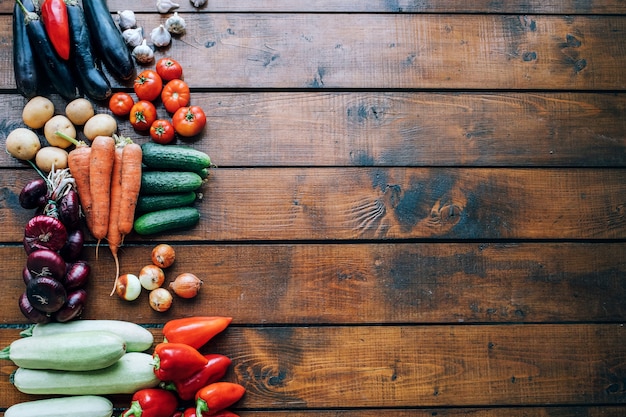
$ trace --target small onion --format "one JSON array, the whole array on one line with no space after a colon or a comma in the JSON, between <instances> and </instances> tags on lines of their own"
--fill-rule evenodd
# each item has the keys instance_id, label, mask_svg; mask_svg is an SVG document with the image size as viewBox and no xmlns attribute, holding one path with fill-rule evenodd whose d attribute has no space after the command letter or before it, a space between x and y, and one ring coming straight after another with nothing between
<instances>
[{"instance_id":1,"label":"small onion","mask_svg":"<svg viewBox=\"0 0 626 417\"><path fill-rule=\"evenodd\" d=\"M64 286L68 290L75 290L84 287L88 280L91 271L91 267L86 261L82 260L77 261L68 265L66 274L63 281Z\"/></svg>"},{"instance_id":2,"label":"small onion","mask_svg":"<svg viewBox=\"0 0 626 417\"><path fill-rule=\"evenodd\" d=\"M153 264L161 268L167 268L173 264L176 256L175 251L173 247L167 244L159 244L152 249L151 257Z\"/></svg>"},{"instance_id":3,"label":"small onion","mask_svg":"<svg viewBox=\"0 0 626 417\"><path fill-rule=\"evenodd\" d=\"M171 307L173 300L171 293L165 288L158 288L151 291L149 295L149 303L152 309L158 312L163 312L167 311Z\"/></svg>"},{"instance_id":4,"label":"small onion","mask_svg":"<svg viewBox=\"0 0 626 417\"><path fill-rule=\"evenodd\" d=\"M142 287L138 277L133 274L122 274L118 279L115 286L115 290L118 296L124 300L128 301L132 301L138 298L141 292Z\"/></svg>"},{"instance_id":5,"label":"small onion","mask_svg":"<svg viewBox=\"0 0 626 417\"><path fill-rule=\"evenodd\" d=\"M165 279L165 275L162 269L155 265L146 265L140 270L139 277L140 282L143 288L147 290L153 290L161 286Z\"/></svg>"},{"instance_id":6,"label":"small onion","mask_svg":"<svg viewBox=\"0 0 626 417\"><path fill-rule=\"evenodd\" d=\"M32 180L24 186L19 195L19 202L21 207L27 209L34 209L41 205L42 198L47 201L48 186L46 182L43 178L37 178Z\"/></svg>"},{"instance_id":7,"label":"small onion","mask_svg":"<svg viewBox=\"0 0 626 417\"><path fill-rule=\"evenodd\" d=\"M169 288L177 295L182 298L194 298L198 293L200 288L203 283L196 275L189 273L183 273L178 275L174 281L170 283Z\"/></svg>"},{"instance_id":8,"label":"small onion","mask_svg":"<svg viewBox=\"0 0 626 417\"><path fill-rule=\"evenodd\" d=\"M51 316L33 307L28 298L25 291L19 298L18 302L19 308L23 315L33 323L40 324L48 323L52 321Z\"/></svg>"},{"instance_id":9,"label":"small onion","mask_svg":"<svg viewBox=\"0 0 626 417\"><path fill-rule=\"evenodd\" d=\"M87 292L83 289L78 289L68 294L66 302L54 315L55 320L58 322L66 322L74 319L80 316L84 308L87 297Z\"/></svg>"},{"instance_id":10,"label":"small onion","mask_svg":"<svg viewBox=\"0 0 626 417\"><path fill-rule=\"evenodd\" d=\"M59 281L49 277L41 277L30 280L27 286L26 293L28 300L33 307L45 313L52 313L57 311L65 304L67 297L67 293L64 287Z\"/></svg>"}]
</instances>

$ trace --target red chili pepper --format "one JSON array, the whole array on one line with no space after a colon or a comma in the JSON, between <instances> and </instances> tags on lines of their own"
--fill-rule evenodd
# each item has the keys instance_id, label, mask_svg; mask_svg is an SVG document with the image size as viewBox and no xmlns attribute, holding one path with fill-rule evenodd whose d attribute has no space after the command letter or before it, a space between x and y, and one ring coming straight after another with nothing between
<instances>
[{"instance_id":1,"label":"red chili pepper","mask_svg":"<svg viewBox=\"0 0 626 417\"><path fill-rule=\"evenodd\" d=\"M175 395L170 391L157 388L148 388L146 389L141 389L133 394L130 408L121 415L121 417L170 417L175 413L178 406L178 401Z\"/></svg>"},{"instance_id":2,"label":"red chili pepper","mask_svg":"<svg viewBox=\"0 0 626 417\"><path fill-rule=\"evenodd\" d=\"M165 388L175 391L181 400L189 400L193 399L198 390L211 383L217 382L223 378L232 362L229 357L219 354L209 354L205 355L208 361L204 367L194 374L187 378L172 381L166 384Z\"/></svg>"},{"instance_id":3,"label":"red chili pepper","mask_svg":"<svg viewBox=\"0 0 626 417\"><path fill-rule=\"evenodd\" d=\"M67 7L64 0L44 0L41 6L41 16L47 34L55 50L61 58L68 61L70 54L70 31Z\"/></svg>"},{"instance_id":4,"label":"red chili pepper","mask_svg":"<svg viewBox=\"0 0 626 417\"><path fill-rule=\"evenodd\" d=\"M153 355L153 363L155 376L162 381L173 381L187 378L194 374L204 367L209 360L196 349L188 345L180 343L160 343L155 348Z\"/></svg>"},{"instance_id":5,"label":"red chili pepper","mask_svg":"<svg viewBox=\"0 0 626 417\"><path fill-rule=\"evenodd\" d=\"M241 399L245 392L245 388L241 385L229 382L217 382L208 385L202 388L197 392L195 397L196 401L196 416L199 417L213 416L217 413L227 408Z\"/></svg>"},{"instance_id":6,"label":"red chili pepper","mask_svg":"<svg viewBox=\"0 0 626 417\"><path fill-rule=\"evenodd\" d=\"M232 321L232 317L206 316L195 316L191 317L171 320L164 325L163 332L165 340L169 342L180 343L184 343L198 349L204 345L215 336L227 328Z\"/></svg>"}]
</instances>

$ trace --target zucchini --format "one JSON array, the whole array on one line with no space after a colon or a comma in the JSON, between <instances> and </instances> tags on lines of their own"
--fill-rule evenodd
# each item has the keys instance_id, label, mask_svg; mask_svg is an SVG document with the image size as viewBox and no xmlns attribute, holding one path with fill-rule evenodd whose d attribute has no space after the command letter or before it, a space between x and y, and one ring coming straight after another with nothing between
<instances>
[{"instance_id":1,"label":"zucchini","mask_svg":"<svg viewBox=\"0 0 626 417\"><path fill-rule=\"evenodd\" d=\"M144 214L137 218L134 223L134 229L137 234L142 235L150 235L175 230L188 229L196 225L199 221L200 215L198 210L194 207L180 207L155 211Z\"/></svg>"},{"instance_id":2,"label":"zucchini","mask_svg":"<svg viewBox=\"0 0 626 417\"><path fill-rule=\"evenodd\" d=\"M48 395L93 395L132 394L141 389L158 387L159 381L155 375L152 355L140 352L128 352L114 364L106 368L90 371L70 371L29 369L20 367L12 374L11 381L17 390L25 394Z\"/></svg>"},{"instance_id":3,"label":"zucchini","mask_svg":"<svg viewBox=\"0 0 626 417\"><path fill-rule=\"evenodd\" d=\"M161 194L147 195L140 195L138 198L136 208L137 212L148 212L178 207L188 206L194 203L197 198L196 192L192 191L182 193Z\"/></svg>"},{"instance_id":4,"label":"zucchini","mask_svg":"<svg viewBox=\"0 0 626 417\"><path fill-rule=\"evenodd\" d=\"M38 337L28 337L15 340L0 352L0 359L9 359L19 367L34 369L50 369L70 371L88 371L105 368L114 364L127 352L124 340L114 333L90 331L91 332L61 333Z\"/></svg>"},{"instance_id":5,"label":"zucchini","mask_svg":"<svg viewBox=\"0 0 626 417\"><path fill-rule=\"evenodd\" d=\"M147 171L143 170L141 177L141 183L140 194L148 194L180 193L197 190L203 183L203 179L196 173L188 171Z\"/></svg>"},{"instance_id":6,"label":"zucchini","mask_svg":"<svg viewBox=\"0 0 626 417\"><path fill-rule=\"evenodd\" d=\"M21 332L21 336L30 336L37 337L47 335L62 333L91 331L110 332L116 334L126 341L126 352L142 352L152 347L154 340L152 333L145 328L135 323L118 320L83 320L75 320L63 323L55 322L44 324L36 324Z\"/></svg>"},{"instance_id":7,"label":"zucchini","mask_svg":"<svg viewBox=\"0 0 626 417\"><path fill-rule=\"evenodd\" d=\"M71 396L28 401L16 404L9 407L4 413L4 417L65 417L69 416L74 417L111 417L113 414L113 406L110 400L102 396L88 395L76 395Z\"/></svg>"},{"instance_id":8,"label":"zucchini","mask_svg":"<svg viewBox=\"0 0 626 417\"><path fill-rule=\"evenodd\" d=\"M168 170L192 171L200 174L204 169L211 167L211 159L206 153L186 145L163 145L150 141L141 145L142 151L143 163L147 166L154 169L167 171Z\"/></svg>"},{"instance_id":9,"label":"zucchini","mask_svg":"<svg viewBox=\"0 0 626 417\"><path fill-rule=\"evenodd\" d=\"M82 0L84 14L86 22L89 27L94 50L98 52L101 59L110 73L118 79L126 81L131 79L135 74L135 68L133 59L130 50L125 43L121 33L115 23L105 0Z\"/></svg>"},{"instance_id":10,"label":"zucchini","mask_svg":"<svg viewBox=\"0 0 626 417\"><path fill-rule=\"evenodd\" d=\"M34 54L30 42L24 21L24 12L18 3L14 2L12 22L13 38L13 60L15 79L17 90L21 95L29 99L37 95L38 87L38 72ZM28 11L34 12L35 8L31 0L22 0L22 3Z\"/></svg>"},{"instance_id":11,"label":"zucchini","mask_svg":"<svg viewBox=\"0 0 626 417\"><path fill-rule=\"evenodd\" d=\"M89 29L86 23L83 10L79 5L76 0L66 0L66 6L69 24L71 45L72 58L75 68L76 77L83 92L89 97L95 100L101 101L110 97L112 93L111 87L109 82L102 71L96 65L95 60L93 55Z\"/></svg>"}]
</instances>

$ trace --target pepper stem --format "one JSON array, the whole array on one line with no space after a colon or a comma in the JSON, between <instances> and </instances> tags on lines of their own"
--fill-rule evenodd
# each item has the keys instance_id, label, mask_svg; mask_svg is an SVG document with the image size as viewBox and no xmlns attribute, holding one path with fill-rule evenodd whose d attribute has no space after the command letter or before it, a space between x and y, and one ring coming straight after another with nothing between
<instances>
[{"instance_id":1,"label":"pepper stem","mask_svg":"<svg viewBox=\"0 0 626 417\"><path fill-rule=\"evenodd\" d=\"M136 400L131 402L131 405L129 409L123 413L120 417L128 417L132 416L137 417L141 417L143 413L143 410L138 400Z\"/></svg>"},{"instance_id":2,"label":"pepper stem","mask_svg":"<svg viewBox=\"0 0 626 417\"><path fill-rule=\"evenodd\" d=\"M197 400L196 409L196 416L203 416L203 412L209 412L209 409L208 404L204 399L200 398Z\"/></svg>"}]
</instances>

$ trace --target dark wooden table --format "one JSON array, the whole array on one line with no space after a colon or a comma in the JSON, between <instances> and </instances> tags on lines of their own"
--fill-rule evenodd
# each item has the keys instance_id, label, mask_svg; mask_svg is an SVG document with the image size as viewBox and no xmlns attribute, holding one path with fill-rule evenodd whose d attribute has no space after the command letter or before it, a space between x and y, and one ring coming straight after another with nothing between
<instances>
[{"instance_id":1,"label":"dark wooden table","mask_svg":"<svg viewBox=\"0 0 626 417\"><path fill-rule=\"evenodd\" d=\"M159 325L172 318L193 315L232 315L232 326L206 349L230 355L234 364L226 379L244 384L248 392L235 409L242 417L287 416L621 416L626 415L626 126L626 4L618 0L575 2L547 1L326 1L210 0L207 7L196 11L184 0L178 10L187 22L187 33L155 56L170 56L183 62L193 101L207 110L209 127L194 145L210 154L216 165L205 187L201 223L191 231L149 238L129 236L121 253L122 271L135 273L146 263L154 243L167 242L175 246L179 260L169 273L194 272L205 281L199 297L191 302L176 301L170 312L161 315L149 309L146 293L131 304L110 296L114 265L106 250L95 260L92 241L84 252L93 269L85 318L107 318L136 321L161 336ZM0 153L0 249L3 303L0 307L0 346L10 343L27 324L17 307L25 255L20 242L31 213L18 207L17 194L35 171ZM15 93L12 65L11 0L0 3L0 135L19 125L24 98ZM1 361L0 410L31 398L10 386L11 362ZM151 29L167 17L156 13L153 0L132 2L141 25ZM120 119L120 133L147 141ZM111 11L129 8L127 0L109 0ZM65 101L52 96L60 110ZM128 399L114 398L120 408Z\"/></svg>"}]
</instances>

